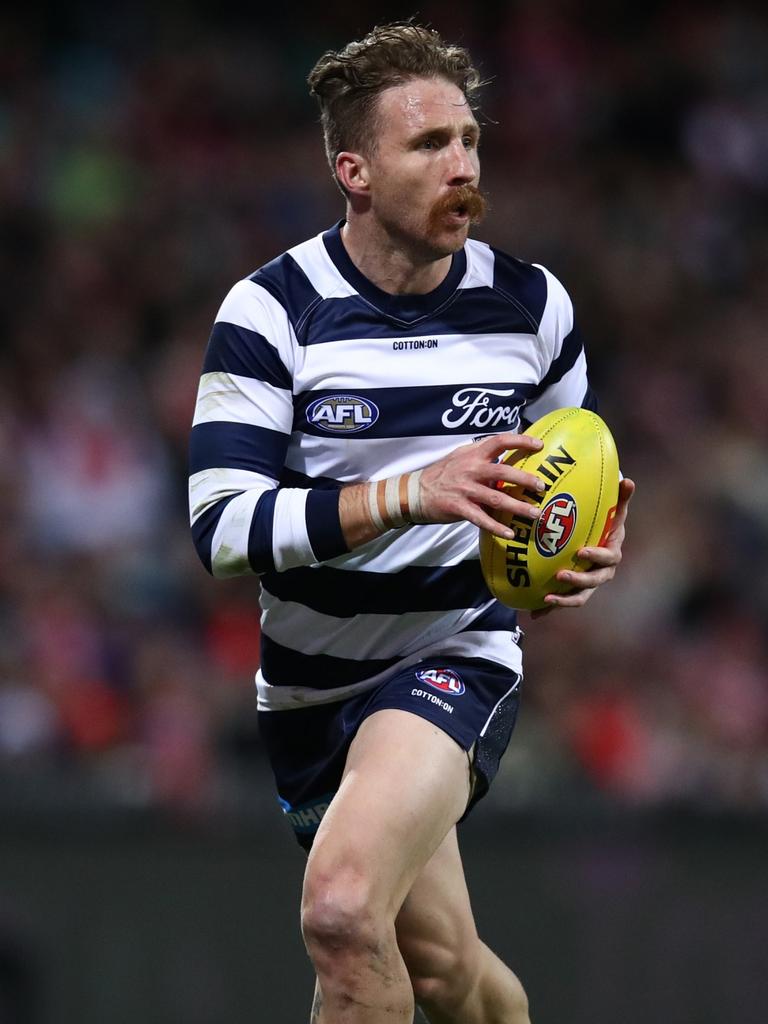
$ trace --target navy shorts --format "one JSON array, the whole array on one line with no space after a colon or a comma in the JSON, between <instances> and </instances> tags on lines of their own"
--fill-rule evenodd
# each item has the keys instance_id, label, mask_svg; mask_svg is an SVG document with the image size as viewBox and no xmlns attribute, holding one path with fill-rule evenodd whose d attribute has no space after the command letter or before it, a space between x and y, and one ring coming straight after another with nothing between
<instances>
[{"instance_id":1,"label":"navy shorts","mask_svg":"<svg viewBox=\"0 0 768 1024\"><path fill-rule=\"evenodd\" d=\"M474 786L463 819L488 790L512 734L518 710L521 676L510 669L484 659L452 658L445 661L427 659L400 671L374 689L347 700L289 710L259 712L259 728L276 780L279 800L300 844L309 851L321 820L341 782L350 745L363 720L382 708L407 710L435 724L467 751L473 747Z\"/></svg>"}]
</instances>

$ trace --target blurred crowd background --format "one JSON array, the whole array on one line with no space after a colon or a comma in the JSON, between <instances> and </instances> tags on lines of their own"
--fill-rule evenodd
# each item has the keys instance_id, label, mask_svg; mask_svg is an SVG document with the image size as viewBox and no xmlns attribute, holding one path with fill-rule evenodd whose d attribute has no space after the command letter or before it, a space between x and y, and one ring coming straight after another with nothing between
<instances>
[{"instance_id":1,"label":"blurred crowd background","mask_svg":"<svg viewBox=\"0 0 768 1024\"><path fill-rule=\"evenodd\" d=\"M186 451L197 380L211 323L229 286L277 254L338 220L344 208L329 176L306 74L320 53L412 9L332 3L314 9L238 13L227 4L33 5L0 16L0 807L103 804L202 817L253 808L255 780L267 777L254 716L259 619L256 579L213 581L198 562L187 530ZM418 17L470 48L488 79L484 104L483 181L492 209L478 236L554 271L571 291L588 345L592 379L618 441L624 472L638 483L621 573L585 610L526 622L526 697L517 733L488 804L514 809L582 803L754 813L768 810L768 183L768 15L759 4L651 4L553 3L421 4Z\"/></svg>"}]
</instances>

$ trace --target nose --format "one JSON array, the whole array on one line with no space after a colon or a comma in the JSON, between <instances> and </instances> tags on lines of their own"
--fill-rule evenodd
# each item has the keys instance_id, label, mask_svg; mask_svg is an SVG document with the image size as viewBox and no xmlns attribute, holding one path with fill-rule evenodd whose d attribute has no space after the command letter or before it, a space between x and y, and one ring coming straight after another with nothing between
<instances>
[{"instance_id":1,"label":"nose","mask_svg":"<svg viewBox=\"0 0 768 1024\"><path fill-rule=\"evenodd\" d=\"M451 146L451 163L450 167L451 173L449 183L453 185L471 184L477 176L477 168L462 140L457 138Z\"/></svg>"}]
</instances>

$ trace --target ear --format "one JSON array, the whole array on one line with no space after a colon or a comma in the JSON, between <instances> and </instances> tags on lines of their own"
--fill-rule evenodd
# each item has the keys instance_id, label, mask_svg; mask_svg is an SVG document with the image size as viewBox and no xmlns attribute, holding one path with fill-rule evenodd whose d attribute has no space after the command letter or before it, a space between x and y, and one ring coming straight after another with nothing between
<instances>
[{"instance_id":1,"label":"ear","mask_svg":"<svg viewBox=\"0 0 768 1024\"><path fill-rule=\"evenodd\" d=\"M359 195L368 194L370 185L370 176L368 162L361 154L347 151L341 151L336 158L336 173L338 179L349 195Z\"/></svg>"}]
</instances>

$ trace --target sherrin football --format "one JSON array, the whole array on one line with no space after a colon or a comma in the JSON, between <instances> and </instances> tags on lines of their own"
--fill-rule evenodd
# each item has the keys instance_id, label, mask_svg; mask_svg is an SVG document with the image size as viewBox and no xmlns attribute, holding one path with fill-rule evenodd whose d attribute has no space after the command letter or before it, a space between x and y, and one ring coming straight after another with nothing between
<instances>
[{"instance_id":1,"label":"sherrin football","mask_svg":"<svg viewBox=\"0 0 768 1024\"><path fill-rule=\"evenodd\" d=\"M518 485L502 484L504 490L513 496L541 506L541 516L535 521L501 512L495 514L496 519L515 530L515 538L508 540L480 530L480 559L485 581L492 594L504 604L518 609L535 610L546 607L544 597L551 593L564 593L571 589L569 584L555 579L555 574L564 568L583 572L591 563L577 557L577 551L584 546L600 546L606 539L616 512L619 486L618 456L614 440L605 422L596 413L576 407L555 410L532 424L525 433L543 440L543 449L516 462L516 466L543 479L547 485L543 495ZM513 456L511 451L503 461Z\"/></svg>"}]
</instances>

